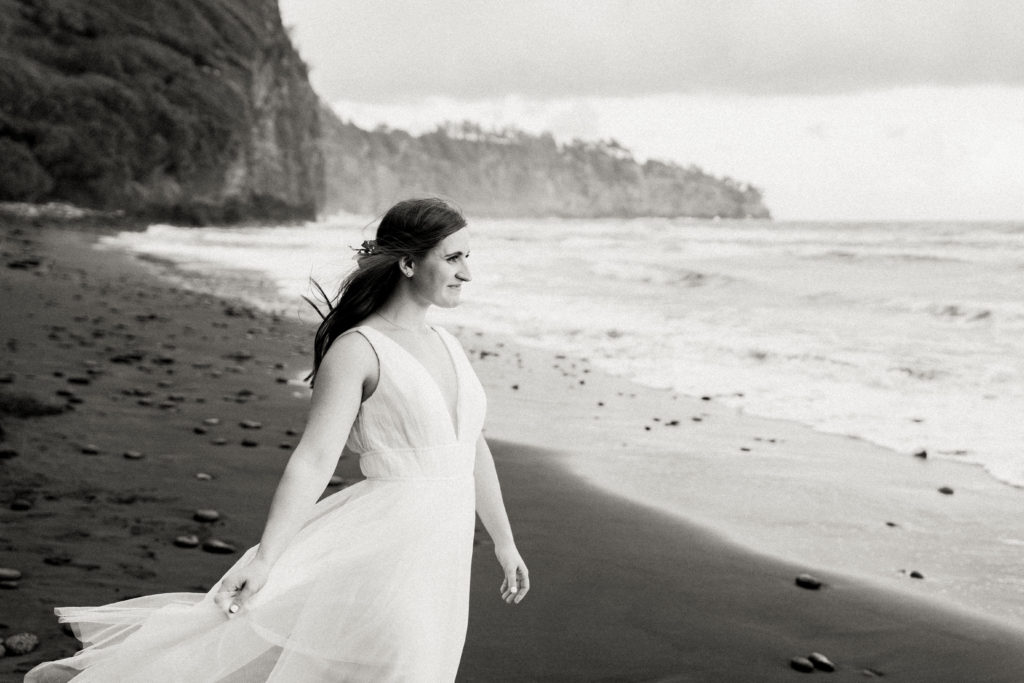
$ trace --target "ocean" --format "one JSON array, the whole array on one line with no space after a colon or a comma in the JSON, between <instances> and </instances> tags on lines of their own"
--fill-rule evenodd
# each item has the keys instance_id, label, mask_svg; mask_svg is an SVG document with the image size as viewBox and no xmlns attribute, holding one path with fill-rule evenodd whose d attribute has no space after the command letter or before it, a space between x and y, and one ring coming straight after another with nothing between
<instances>
[{"instance_id":1,"label":"ocean","mask_svg":"<svg viewBox=\"0 0 1024 683\"><path fill-rule=\"evenodd\" d=\"M925 449L930 456L978 464L1007 485L1024 486L1024 307L1024 223L866 223L715 221L649 218L589 220L587 219L471 220L470 282L457 309L431 311L434 323L508 334L521 343L585 356L597 367L640 383L696 396L709 396L751 414L797 421L823 431L860 437L905 454ZM352 248L374 235L372 218L343 215L299 226L247 228L183 228L159 225L102 239L101 245L174 265L162 274L184 286L247 299L256 306L311 321L318 318L301 296L313 294L312 277L332 293L354 263Z\"/></svg>"}]
</instances>

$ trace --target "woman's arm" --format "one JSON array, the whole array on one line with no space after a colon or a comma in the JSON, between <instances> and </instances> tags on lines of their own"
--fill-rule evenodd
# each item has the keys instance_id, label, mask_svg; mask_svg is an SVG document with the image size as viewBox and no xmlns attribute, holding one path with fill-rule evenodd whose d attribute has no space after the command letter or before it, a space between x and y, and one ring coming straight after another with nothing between
<instances>
[{"instance_id":1,"label":"woman's arm","mask_svg":"<svg viewBox=\"0 0 1024 683\"><path fill-rule=\"evenodd\" d=\"M505 508L491 452L482 434L477 441L474 473L476 496L476 508L479 516L494 543L496 556L503 569L505 577L501 587L502 598L508 603L519 603L526 595L530 587L528 570L516 547Z\"/></svg>"},{"instance_id":2,"label":"woman's arm","mask_svg":"<svg viewBox=\"0 0 1024 683\"><path fill-rule=\"evenodd\" d=\"M299 443L290 457L274 495L257 553L251 562L225 578L215 600L228 613L234 614L252 594L261 588L271 568L310 515L317 500L326 487L359 409L365 380L378 374L376 356L368 343L357 334L339 337L331 346L319 368L312 397L309 418Z\"/></svg>"}]
</instances>

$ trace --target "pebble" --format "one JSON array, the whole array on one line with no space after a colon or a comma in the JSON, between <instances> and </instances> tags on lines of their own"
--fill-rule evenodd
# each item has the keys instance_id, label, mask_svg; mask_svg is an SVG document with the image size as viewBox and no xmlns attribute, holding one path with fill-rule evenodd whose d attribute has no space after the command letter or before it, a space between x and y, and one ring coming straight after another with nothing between
<instances>
[{"instance_id":1,"label":"pebble","mask_svg":"<svg viewBox=\"0 0 1024 683\"><path fill-rule=\"evenodd\" d=\"M0 449L0 460L5 460L14 458L18 456L18 451L11 449L6 448L4 449Z\"/></svg>"},{"instance_id":2,"label":"pebble","mask_svg":"<svg viewBox=\"0 0 1024 683\"><path fill-rule=\"evenodd\" d=\"M212 475L204 472L196 473L195 478L202 481L209 481L213 479Z\"/></svg>"},{"instance_id":3,"label":"pebble","mask_svg":"<svg viewBox=\"0 0 1024 683\"><path fill-rule=\"evenodd\" d=\"M283 449L291 449L293 445L289 442L281 442L278 444L278 448Z\"/></svg>"},{"instance_id":4,"label":"pebble","mask_svg":"<svg viewBox=\"0 0 1024 683\"><path fill-rule=\"evenodd\" d=\"M8 655L22 655L30 653L38 647L39 643L38 637L32 633L24 632L9 636L4 639L3 643Z\"/></svg>"},{"instance_id":5,"label":"pebble","mask_svg":"<svg viewBox=\"0 0 1024 683\"><path fill-rule=\"evenodd\" d=\"M88 455L95 455L99 454L99 449L96 445L92 444L87 444L81 448L81 453Z\"/></svg>"},{"instance_id":6,"label":"pebble","mask_svg":"<svg viewBox=\"0 0 1024 683\"><path fill-rule=\"evenodd\" d=\"M807 658L812 664L815 669L826 672L835 672L835 665L828 657L823 654L816 652L810 654Z\"/></svg>"},{"instance_id":7,"label":"pebble","mask_svg":"<svg viewBox=\"0 0 1024 683\"><path fill-rule=\"evenodd\" d=\"M202 549L207 552L217 554L230 554L236 552L236 548L232 545L216 539L209 539L202 545Z\"/></svg>"},{"instance_id":8,"label":"pebble","mask_svg":"<svg viewBox=\"0 0 1024 683\"><path fill-rule=\"evenodd\" d=\"M954 491L951 487L945 486L938 488L939 492L946 495L953 495Z\"/></svg>"},{"instance_id":9,"label":"pebble","mask_svg":"<svg viewBox=\"0 0 1024 683\"><path fill-rule=\"evenodd\" d=\"M809 574L801 574L796 577L795 582L797 586L810 590L817 590L821 588L823 584L820 580Z\"/></svg>"},{"instance_id":10,"label":"pebble","mask_svg":"<svg viewBox=\"0 0 1024 683\"><path fill-rule=\"evenodd\" d=\"M138 460L144 457L143 453L134 450L130 450L123 453L123 458L131 460Z\"/></svg>"},{"instance_id":11,"label":"pebble","mask_svg":"<svg viewBox=\"0 0 1024 683\"><path fill-rule=\"evenodd\" d=\"M815 669L814 665L808 658L799 656L797 657L793 657L790 661L790 667L797 671L805 673L812 673Z\"/></svg>"},{"instance_id":12,"label":"pebble","mask_svg":"<svg viewBox=\"0 0 1024 683\"><path fill-rule=\"evenodd\" d=\"M926 450L923 450L916 452L912 455L917 458L923 459L927 459L928 455Z\"/></svg>"},{"instance_id":13,"label":"pebble","mask_svg":"<svg viewBox=\"0 0 1024 683\"><path fill-rule=\"evenodd\" d=\"M924 579L924 575L919 571L918 570L914 570L909 573L910 578L919 579Z\"/></svg>"},{"instance_id":14,"label":"pebble","mask_svg":"<svg viewBox=\"0 0 1024 683\"><path fill-rule=\"evenodd\" d=\"M33 505L31 501L23 498L17 498L11 502L10 507L11 510L21 511L28 510L32 509Z\"/></svg>"},{"instance_id":15,"label":"pebble","mask_svg":"<svg viewBox=\"0 0 1024 683\"><path fill-rule=\"evenodd\" d=\"M285 431L286 436L296 436L300 433L298 431L292 428L290 428Z\"/></svg>"},{"instance_id":16,"label":"pebble","mask_svg":"<svg viewBox=\"0 0 1024 683\"><path fill-rule=\"evenodd\" d=\"M211 444L216 445L224 445L227 443L227 439L223 437L217 437L211 441Z\"/></svg>"},{"instance_id":17,"label":"pebble","mask_svg":"<svg viewBox=\"0 0 1024 683\"><path fill-rule=\"evenodd\" d=\"M258 442L252 439L246 438L241 441L241 445L245 447L254 447L258 446Z\"/></svg>"},{"instance_id":18,"label":"pebble","mask_svg":"<svg viewBox=\"0 0 1024 683\"><path fill-rule=\"evenodd\" d=\"M19 570L11 568L0 567L0 580L9 581L15 581L21 578L22 574Z\"/></svg>"},{"instance_id":19,"label":"pebble","mask_svg":"<svg viewBox=\"0 0 1024 683\"><path fill-rule=\"evenodd\" d=\"M260 422L252 420L244 420L239 423L242 428L249 429L259 429L263 426Z\"/></svg>"},{"instance_id":20,"label":"pebble","mask_svg":"<svg viewBox=\"0 0 1024 683\"><path fill-rule=\"evenodd\" d=\"M19 582L15 580L0 580L0 589L11 590L15 590L19 588Z\"/></svg>"},{"instance_id":21,"label":"pebble","mask_svg":"<svg viewBox=\"0 0 1024 683\"><path fill-rule=\"evenodd\" d=\"M173 542L175 546L185 548L196 548L199 544L199 538L195 535L183 535L175 538Z\"/></svg>"},{"instance_id":22,"label":"pebble","mask_svg":"<svg viewBox=\"0 0 1024 683\"><path fill-rule=\"evenodd\" d=\"M194 512L193 519L198 522L211 523L217 521L219 518L219 513L213 509L199 509Z\"/></svg>"},{"instance_id":23,"label":"pebble","mask_svg":"<svg viewBox=\"0 0 1024 683\"><path fill-rule=\"evenodd\" d=\"M197 426L192 429L195 434L202 435L207 433L207 431L204 427L198 426Z\"/></svg>"},{"instance_id":24,"label":"pebble","mask_svg":"<svg viewBox=\"0 0 1024 683\"><path fill-rule=\"evenodd\" d=\"M204 425L213 426L220 424L220 419L215 417L211 417L203 420Z\"/></svg>"}]
</instances>

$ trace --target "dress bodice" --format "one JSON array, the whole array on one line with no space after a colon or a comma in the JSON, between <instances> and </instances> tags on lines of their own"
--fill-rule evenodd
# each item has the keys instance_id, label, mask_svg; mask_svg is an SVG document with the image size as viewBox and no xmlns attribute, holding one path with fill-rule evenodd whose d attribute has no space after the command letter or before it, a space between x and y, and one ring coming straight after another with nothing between
<instances>
[{"instance_id":1,"label":"dress bodice","mask_svg":"<svg viewBox=\"0 0 1024 683\"><path fill-rule=\"evenodd\" d=\"M366 478L379 479L451 478L472 474L476 440L482 428L486 411L486 395L458 340L442 328L431 326L446 348L455 371L457 391L454 416L450 413L440 388L434 378L418 359L394 340L374 328L364 325L349 329L344 334L361 333L374 349L378 360L379 378L375 390L361 405L346 445L360 456L360 467Z\"/></svg>"}]
</instances>

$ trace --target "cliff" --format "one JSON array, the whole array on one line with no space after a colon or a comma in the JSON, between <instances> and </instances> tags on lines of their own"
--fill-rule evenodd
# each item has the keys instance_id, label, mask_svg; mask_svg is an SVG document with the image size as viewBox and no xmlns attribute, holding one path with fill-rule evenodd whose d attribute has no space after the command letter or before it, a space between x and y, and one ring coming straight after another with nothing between
<instances>
[{"instance_id":1,"label":"cliff","mask_svg":"<svg viewBox=\"0 0 1024 683\"><path fill-rule=\"evenodd\" d=\"M495 216L620 217L635 216L753 218L770 218L759 189L731 179L714 177L697 168L657 161L637 162L629 151L614 141L558 144L550 134L532 135L518 130L486 131L472 123L448 124L420 136L385 128L368 131L339 119L330 109L321 108L325 173L325 212L345 211L363 214L379 214L399 198L420 193L435 193L453 198L468 214Z\"/></svg>"},{"instance_id":2,"label":"cliff","mask_svg":"<svg viewBox=\"0 0 1024 683\"><path fill-rule=\"evenodd\" d=\"M0 201L44 202L61 201L102 210L121 209L135 215L196 223L260 219L312 218L323 199L323 163L320 155L318 99L307 82L307 70L285 32L275 0L0 0Z\"/></svg>"}]
</instances>

